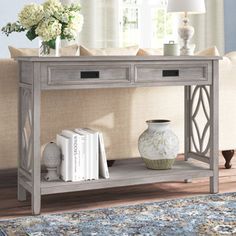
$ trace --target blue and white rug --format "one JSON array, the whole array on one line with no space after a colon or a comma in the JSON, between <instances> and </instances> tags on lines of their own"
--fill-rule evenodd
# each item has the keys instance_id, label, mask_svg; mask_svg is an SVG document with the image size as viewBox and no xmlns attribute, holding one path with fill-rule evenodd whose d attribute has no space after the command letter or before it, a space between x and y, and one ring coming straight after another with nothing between
<instances>
[{"instance_id":1,"label":"blue and white rug","mask_svg":"<svg viewBox=\"0 0 236 236\"><path fill-rule=\"evenodd\" d=\"M0 236L13 235L21 236L25 235L36 236L73 236L77 235L86 236L111 236L115 235L124 236L155 236L160 235L165 236L172 236L177 235L181 236L208 235L236 235L236 193L230 193L226 194L220 194L189 198L142 204L132 206L118 207L69 213L43 215L35 217L24 217L11 220L0 220Z\"/></svg>"}]
</instances>

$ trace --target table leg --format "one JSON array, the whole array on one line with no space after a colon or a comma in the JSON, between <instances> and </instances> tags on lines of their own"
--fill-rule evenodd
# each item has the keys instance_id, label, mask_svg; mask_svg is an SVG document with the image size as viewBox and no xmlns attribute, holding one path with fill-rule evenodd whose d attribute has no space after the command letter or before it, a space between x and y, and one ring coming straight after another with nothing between
<instances>
[{"instance_id":1,"label":"table leg","mask_svg":"<svg viewBox=\"0 0 236 236\"><path fill-rule=\"evenodd\" d=\"M218 83L219 77L219 62L217 61L213 61L213 79L212 84L210 87L210 113L211 121L210 126L211 124L210 133L211 140L210 147L210 168L213 172L213 176L211 177L210 178L210 192L213 193L218 193L219 189L219 166L218 168L219 162L219 142L218 138L219 133L218 128L219 117L218 119L219 113L218 109L219 101L219 81Z\"/></svg>"},{"instance_id":2,"label":"table leg","mask_svg":"<svg viewBox=\"0 0 236 236\"><path fill-rule=\"evenodd\" d=\"M26 191L22 185L20 183L20 168L22 168L26 167L25 163L24 158L27 158L23 155L25 154L23 151L23 123L24 123L23 119L25 119L26 115L27 114L23 114L25 111L24 107L22 106L22 102L24 102L22 98L24 97L23 89L20 87L19 86L18 95L18 164L17 183L17 197L18 201L25 201L26 199Z\"/></svg>"},{"instance_id":3,"label":"table leg","mask_svg":"<svg viewBox=\"0 0 236 236\"><path fill-rule=\"evenodd\" d=\"M17 197L18 201L26 201L27 194L26 191L23 186L21 186L18 182Z\"/></svg>"},{"instance_id":4,"label":"table leg","mask_svg":"<svg viewBox=\"0 0 236 236\"><path fill-rule=\"evenodd\" d=\"M185 101L184 110L184 116L185 120L184 129L185 137L184 141L185 147L185 160L187 161L189 157L190 147L190 140L191 136L190 132L191 118L191 110L190 112L191 106L191 86L185 86L184 97Z\"/></svg>"},{"instance_id":5,"label":"table leg","mask_svg":"<svg viewBox=\"0 0 236 236\"><path fill-rule=\"evenodd\" d=\"M35 215L39 215L41 211L41 195L39 191L35 188L33 193L32 194L31 198L32 214Z\"/></svg>"},{"instance_id":6,"label":"table leg","mask_svg":"<svg viewBox=\"0 0 236 236\"><path fill-rule=\"evenodd\" d=\"M190 147L190 140L191 136L190 134L191 110L190 112L191 106L190 102L191 100L191 86L185 86L184 89L184 117L185 121L184 126L184 134L185 132L184 145L185 145L184 148L185 148L184 155L185 161L187 161L189 157ZM185 179L184 181L185 183L189 183L192 182L192 179Z\"/></svg>"},{"instance_id":7,"label":"table leg","mask_svg":"<svg viewBox=\"0 0 236 236\"><path fill-rule=\"evenodd\" d=\"M33 96L33 112L32 116L33 122L33 130L32 128L33 136L33 157L32 174L32 178L33 182L31 198L32 206L32 213L35 215L40 214L41 204L41 162L40 141L40 106L41 98L40 77L40 64L38 63L34 63L34 75Z\"/></svg>"}]
</instances>

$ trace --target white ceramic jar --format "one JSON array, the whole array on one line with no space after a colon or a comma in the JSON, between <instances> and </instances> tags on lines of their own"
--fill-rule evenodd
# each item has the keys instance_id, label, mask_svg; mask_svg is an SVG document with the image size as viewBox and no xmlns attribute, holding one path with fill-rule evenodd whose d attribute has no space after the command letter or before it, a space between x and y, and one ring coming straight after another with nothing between
<instances>
[{"instance_id":1,"label":"white ceramic jar","mask_svg":"<svg viewBox=\"0 0 236 236\"><path fill-rule=\"evenodd\" d=\"M169 41L169 43L165 44L164 45L164 56L179 56L180 54L179 44L178 44L173 41Z\"/></svg>"},{"instance_id":2,"label":"white ceramic jar","mask_svg":"<svg viewBox=\"0 0 236 236\"><path fill-rule=\"evenodd\" d=\"M146 122L148 125L148 129L143 132L139 138L138 143L139 152L147 167L151 169L170 169L172 166L178 153L179 147L179 142L177 137L170 128L170 120L150 120Z\"/></svg>"}]
</instances>

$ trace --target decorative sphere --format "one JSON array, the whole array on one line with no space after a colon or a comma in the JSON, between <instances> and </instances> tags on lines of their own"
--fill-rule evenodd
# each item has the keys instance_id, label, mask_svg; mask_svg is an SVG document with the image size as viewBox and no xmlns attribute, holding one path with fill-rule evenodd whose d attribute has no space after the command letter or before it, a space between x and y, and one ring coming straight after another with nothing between
<instances>
[{"instance_id":1,"label":"decorative sphere","mask_svg":"<svg viewBox=\"0 0 236 236\"><path fill-rule=\"evenodd\" d=\"M44 150L43 153L43 157L44 163L47 168L55 168L59 166L61 162L61 151L59 147L56 143L52 142L51 142L46 145Z\"/></svg>"}]
</instances>

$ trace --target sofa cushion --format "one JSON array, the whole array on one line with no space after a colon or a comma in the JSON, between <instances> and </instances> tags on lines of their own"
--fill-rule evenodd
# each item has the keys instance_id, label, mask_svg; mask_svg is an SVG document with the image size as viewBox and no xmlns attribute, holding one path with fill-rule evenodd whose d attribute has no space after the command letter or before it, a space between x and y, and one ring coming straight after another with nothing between
<instances>
[{"instance_id":1,"label":"sofa cushion","mask_svg":"<svg viewBox=\"0 0 236 236\"><path fill-rule=\"evenodd\" d=\"M24 56L38 56L38 49L36 48L17 48L10 46L8 47L10 52L11 58L14 58ZM72 44L74 45L71 45L64 47L60 49L60 55L65 56L75 56L79 55L79 46L76 44Z\"/></svg>"},{"instance_id":2,"label":"sofa cushion","mask_svg":"<svg viewBox=\"0 0 236 236\"><path fill-rule=\"evenodd\" d=\"M140 48L137 53L137 56L141 56L156 55L163 55L163 49L157 48Z\"/></svg>"},{"instance_id":3,"label":"sofa cushion","mask_svg":"<svg viewBox=\"0 0 236 236\"><path fill-rule=\"evenodd\" d=\"M125 55L129 56L133 56L137 55L139 48L138 46L133 46L121 48L101 48L97 49L93 48L87 48L83 46L80 46L80 56L116 56L125 56Z\"/></svg>"}]
</instances>

